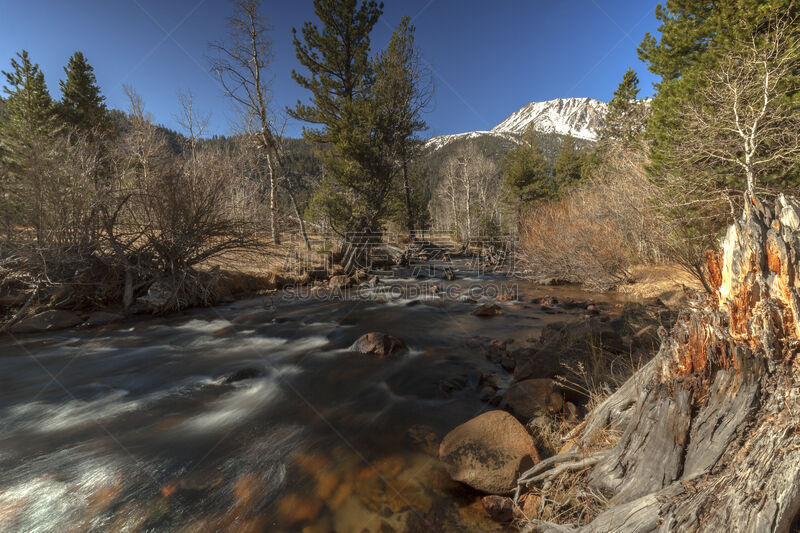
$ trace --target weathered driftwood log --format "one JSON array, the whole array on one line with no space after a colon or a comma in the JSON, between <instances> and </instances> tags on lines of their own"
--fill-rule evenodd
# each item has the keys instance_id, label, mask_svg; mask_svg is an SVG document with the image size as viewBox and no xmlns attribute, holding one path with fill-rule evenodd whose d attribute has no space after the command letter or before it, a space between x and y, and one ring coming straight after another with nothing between
<instances>
[{"instance_id":1,"label":"weathered driftwood log","mask_svg":"<svg viewBox=\"0 0 800 533\"><path fill-rule=\"evenodd\" d=\"M800 507L800 314L800 202L780 196L773 211L754 197L748 197L742 218L728 229L720 254L709 254L709 268L714 293L684 310L668 335L662 331L662 344L657 356L588 417L575 441L588 444L599 429L610 424L625 429L618 443L589 473L589 485L611 496L609 508L586 525L554 524L533 520L526 531L719 531L736 532L789 531Z\"/></svg>"}]
</instances>

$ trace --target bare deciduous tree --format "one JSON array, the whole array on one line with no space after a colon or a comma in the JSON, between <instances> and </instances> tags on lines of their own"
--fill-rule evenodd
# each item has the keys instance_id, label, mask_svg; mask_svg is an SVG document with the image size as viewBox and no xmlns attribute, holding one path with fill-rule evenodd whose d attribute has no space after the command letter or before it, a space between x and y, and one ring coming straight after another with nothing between
<instances>
[{"instance_id":1,"label":"bare deciduous tree","mask_svg":"<svg viewBox=\"0 0 800 533\"><path fill-rule=\"evenodd\" d=\"M721 166L744 176L748 195L752 193L760 177L776 172L785 171L786 163L797 159L800 154L800 102L791 96L800 88L796 75L800 68L800 29L795 18L782 16L771 20L748 36L734 39L723 51L716 67L706 69L701 73L702 85L682 114L691 134L685 137L674 155L676 159L686 161L689 165L706 169Z\"/></svg>"},{"instance_id":2,"label":"bare deciduous tree","mask_svg":"<svg viewBox=\"0 0 800 533\"><path fill-rule=\"evenodd\" d=\"M212 71L218 78L227 95L242 112L242 126L246 135L251 138L255 146L263 155L268 183L270 222L272 237L275 244L280 243L277 215L277 192L283 154L283 148L270 107L271 93L268 76L268 69L273 57L271 40L267 34L270 28L265 18L260 12L261 0L232 0L234 13L228 20L230 31L230 42L211 43L211 47L217 52L217 57L212 60Z\"/></svg>"},{"instance_id":3,"label":"bare deciduous tree","mask_svg":"<svg viewBox=\"0 0 800 533\"><path fill-rule=\"evenodd\" d=\"M190 90L185 92L181 91L178 92L178 98L181 109L180 114L176 116L176 121L183 130L188 140L190 153L193 160L196 158L197 144L205 131L212 113L199 113L194 106L194 95Z\"/></svg>"},{"instance_id":4,"label":"bare deciduous tree","mask_svg":"<svg viewBox=\"0 0 800 533\"><path fill-rule=\"evenodd\" d=\"M466 243L477 235L477 226L479 221L489 219L497 221L502 218L502 197L501 190L502 184L497 165L479 151L477 147L470 144L446 160L441 170L441 178L436 195L437 200L432 207L435 221L440 226L456 229Z\"/></svg>"}]
</instances>

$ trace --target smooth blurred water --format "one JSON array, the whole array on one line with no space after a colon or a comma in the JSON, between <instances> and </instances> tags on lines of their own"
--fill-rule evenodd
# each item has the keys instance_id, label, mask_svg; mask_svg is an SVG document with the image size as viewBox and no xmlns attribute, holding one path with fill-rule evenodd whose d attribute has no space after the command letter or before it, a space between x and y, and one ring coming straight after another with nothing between
<instances>
[{"instance_id":1,"label":"smooth blurred water","mask_svg":"<svg viewBox=\"0 0 800 533\"><path fill-rule=\"evenodd\" d=\"M483 517L476 494L450 481L435 459L438 442L448 430L489 408L477 399L480 372L499 372L477 348L466 343L478 335L512 340L521 347L549 320L574 319L574 314L544 314L536 304L500 301L505 316L486 319L471 315L477 304L418 293L433 281L443 289L517 284L524 301L544 290L503 278L460 272L461 281L400 279L347 300L310 299L280 294L167 317L147 317L104 329L66 331L14 339L0 337L0 530L5 531L390 531L465 531L501 529ZM346 351L355 338L371 330L389 333L406 341L410 351L398 358L378 359ZM220 378L247 367L258 377L227 384Z\"/></svg>"}]
</instances>

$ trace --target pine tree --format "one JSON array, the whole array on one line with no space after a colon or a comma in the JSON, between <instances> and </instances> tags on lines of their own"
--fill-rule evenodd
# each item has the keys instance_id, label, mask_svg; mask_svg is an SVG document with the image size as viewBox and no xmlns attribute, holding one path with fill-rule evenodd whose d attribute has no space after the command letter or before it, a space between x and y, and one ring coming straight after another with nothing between
<instances>
[{"instance_id":1,"label":"pine tree","mask_svg":"<svg viewBox=\"0 0 800 533\"><path fill-rule=\"evenodd\" d=\"M582 176L581 170L583 165L583 157L581 152L576 148L575 139L570 136L566 136L562 142L553 169L553 175L556 185L560 191L568 190L580 181Z\"/></svg>"},{"instance_id":2,"label":"pine tree","mask_svg":"<svg viewBox=\"0 0 800 533\"><path fill-rule=\"evenodd\" d=\"M509 150L502 162L502 169L505 183L520 204L529 204L544 199L551 198L555 195L557 187L550 174L547 163L535 131L530 127L524 135L519 145Z\"/></svg>"},{"instance_id":3,"label":"pine tree","mask_svg":"<svg viewBox=\"0 0 800 533\"><path fill-rule=\"evenodd\" d=\"M792 0L738 0L734 2L709 2L701 0L672 0L656 8L656 18L662 23L659 27L660 39L647 33L638 50L640 59L648 64L648 69L662 79L655 85L657 92L652 102L647 128L647 135L651 142L651 170L656 173L670 172L669 156L674 150L674 140L683 135L691 135L691 131L686 131L674 111L683 108L702 84L703 73L716 68L719 55L730 48L731 43L761 28L767 29L763 22L776 14L786 14L790 17L800 16L800 4Z\"/></svg>"},{"instance_id":4,"label":"pine tree","mask_svg":"<svg viewBox=\"0 0 800 533\"><path fill-rule=\"evenodd\" d=\"M338 232L374 230L384 214L383 207L393 183L394 165L390 150L392 134L388 127L389 120L374 93L375 78L374 67L369 57L371 31L382 12L383 5L371 0L358 4L356 0L314 0L315 13L323 25L321 30L313 22L307 22L302 29L302 43L293 29L297 58L311 75L305 75L293 70L292 76L299 85L311 92L310 104L299 103L288 112L293 118L320 126L314 129L304 127L303 134L307 141L331 146L324 156L327 183L315 193L314 208Z\"/></svg>"},{"instance_id":5,"label":"pine tree","mask_svg":"<svg viewBox=\"0 0 800 533\"><path fill-rule=\"evenodd\" d=\"M410 18L406 15L401 20L386 49L380 52L375 62L376 79L374 93L382 112L386 119L385 126L388 140L394 158L399 166L402 183L402 192L406 210L406 226L411 236L413 232L414 222L418 217L414 212L419 209L419 202L414 202L409 175L409 164L423 143L415 134L427 127L421 115L431 98L432 87L428 73L421 66L418 55L414 47L414 27L410 22Z\"/></svg>"},{"instance_id":6,"label":"pine tree","mask_svg":"<svg viewBox=\"0 0 800 533\"><path fill-rule=\"evenodd\" d=\"M644 129L646 121L646 112L645 105L637 99L640 90L638 77L632 69L628 67L608 106L608 111L604 120L604 126L600 133L601 144L605 142L615 141L630 145L637 139Z\"/></svg>"},{"instance_id":7,"label":"pine tree","mask_svg":"<svg viewBox=\"0 0 800 533\"><path fill-rule=\"evenodd\" d=\"M339 129L346 121L354 119L352 106L370 95L373 77L369 59L370 33L382 12L383 4L378 5L374 0L366 1L357 8L357 0L314 0L315 14L323 25L322 32L313 22L306 22L302 29L303 42L298 38L297 30L293 28L293 42L299 62L310 72L310 77L293 70L292 77L302 88L312 91L310 104L306 105L298 101L294 109L287 110L293 118L321 126L320 130L304 130L304 136L309 140L320 142L335 142Z\"/></svg>"},{"instance_id":8,"label":"pine tree","mask_svg":"<svg viewBox=\"0 0 800 533\"><path fill-rule=\"evenodd\" d=\"M3 87L7 97L5 104L5 119L0 124L0 145L2 149L2 161L6 183L3 183L2 208L6 217L16 217L30 215L26 222L33 225L38 232L42 226L39 222L41 199L45 177L53 154L54 141L61 129L52 99L47 89L44 76L38 65L31 62L28 52L23 49L11 63L11 72L3 71L7 85Z\"/></svg>"},{"instance_id":9,"label":"pine tree","mask_svg":"<svg viewBox=\"0 0 800 533\"><path fill-rule=\"evenodd\" d=\"M87 61L82 52L78 51L73 54L64 70L67 78L60 82L62 97L60 105L60 111L65 121L69 124L84 131L88 131L94 128L103 128L108 125L107 110L104 102L105 98L101 93L97 83L93 68Z\"/></svg>"}]
</instances>

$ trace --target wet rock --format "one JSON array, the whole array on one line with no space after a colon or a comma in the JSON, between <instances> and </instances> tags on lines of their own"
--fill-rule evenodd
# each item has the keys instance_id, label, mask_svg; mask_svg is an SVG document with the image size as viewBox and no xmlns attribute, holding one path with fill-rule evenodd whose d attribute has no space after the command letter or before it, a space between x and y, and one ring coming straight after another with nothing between
<instances>
[{"instance_id":1,"label":"wet rock","mask_svg":"<svg viewBox=\"0 0 800 533\"><path fill-rule=\"evenodd\" d=\"M488 317L499 316L503 314L499 306L491 303L487 303L480 306L475 310L474 310L472 314L479 317Z\"/></svg>"},{"instance_id":2,"label":"wet rock","mask_svg":"<svg viewBox=\"0 0 800 533\"><path fill-rule=\"evenodd\" d=\"M247 367L236 371L228 375L221 378L222 383L227 384L233 383L245 380L252 379L263 376L264 374L263 370L251 367Z\"/></svg>"},{"instance_id":3,"label":"wet rock","mask_svg":"<svg viewBox=\"0 0 800 533\"><path fill-rule=\"evenodd\" d=\"M407 305L405 306L412 307L418 305L422 303L420 300L416 299L412 300L411 300L405 304Z\"/></svg>"},{"instance_id":4,"label":"wet rock","mask_svg":"<svg viewBox=\"0 0 800 533\"><path fill-rule=\"evenodd\" d=\"M495 495L490 495L482 497L481 501L482 505L488 516L493 520L499 522L510 522L514 517L514 505L512 499L507 497Z\"/></svg>"},{"instance_id":5,"label":"wet rock","mask_svg":"<svg viewBox=\"0 0 800 533\"><path fill-rule=\"evenodd\" d=\"M501 365L503 369L509 372L513 372L516 365L516 361L513 357L509 356L504 356L501 361Z\"/></svg>"},{"instance_id":6,"label":"wet rock","mask_svg":"<svg viewBox=\"0 0 800 533\"><path fill-rule=\"evenodd\" d=\"M358 269L352 277L352 281L357 284L368 281L371 277L369 273L362 269Z\"/></svg>"},{"instance_id":7,"label":"wet rock","mask_svg":"<svg viewBox=\"0 0 800 533\"><path fill-rule=\"evenodd\" d=\"M468 380L466 376L453 376L440 381L440 387L447 397L452 392L456 391L463 390L467 385Z\"/></svg>"},{"instance_id":8,"label":"wet rock","mask_svg":"<svg viewBox=\"0 0 800 533\"><path fill-rule=\"evenodd\" d=\"M538 304L544 306L553 306L559 304L559 299L553 296L543 296L545 297L536 298L532 299L532 303Z\"/></svg>"},{"instance_id":9,"label":"wet rock","mask_svg":"<svg viewBox=\"0 0 800 533\"><path fill-rule=\"evenodd\" d=\"M474 304L478 302L474 299L466 295L464 295L459 298L459 302L469 304Z\"/></svg>"},{"instance_id":10,"label":"wet rock","mask_svg":"<svg viewBox=\"0 0 800 533\"><path fill-rule=\"evenodd\" d=\"M504 395L500 407L506 409L520 419L525 422L538 415L554 414L564 410L564 402L562 394L552 379L529 379L512 384Z\"/></svg>"},{"instance_id":11,"label":"wet rock","mask_svg":"<svg viewBox=\"0 0 800 533\"><path fill-rule=\"evenodd\" d=\"M91 327L105 325L125 319L123 314L113 313L98 311L90 314L84 325Z\"/></svg>"},{"instance_id":12,"label":"wet rock","mask_svg":"<svg viewBox=\"0 0 800 533\"><path fill-rule=\"evenodd\" d=\"M565 285L569 284L569 281L562 279L554 277L544 277L542 278L538 278L535 282L536 284L544 286L556 286Z\"/></svg>"},{"instance_id":13,"label":"wet rock","mask_svg":"<svg viewBox=\"0 0 800 533\"><path fill-rule=\"evenodd\" d=\"M488 374L482 374L480 378L480 384L486 384L494 390L500 389L502 385L500 376L495 373L490 373Z\"/></svg>"},{"instance_id":14,"label":"wet rock","mask_svg":"<svg viewBox=\"0 0 800 533\"><path fill-rule=\"evenodd\" d=\"M328 287L333 290L339 290L347 288L351 286L352 282L351 278L344 274L331 276L328 282Z\"/></svg>"},{"instance_id":15,"label":"wet rock","mask_svg":"<svg viewBox=\"0 0 800 533\"><path fill-rule=\"evenodd\" d=\"M432 427L424 425L414 425L408 429L407 434L413 446L427 454L435 456L438 450L438 440L436 432Z\"/></svg>"},{"instance_id":16,"label":"wet rock","mask_svg":"<svg viewBox=\"0 0 800 533\"><path fill-rule=\"evenodd\" d=\"M82 318L73 312L62 310L48 310L33 316L23 319L9 329L13 333L31 333L64 329L74 327L83 323Z\"/></svg>"},{"instance_id":17,"label":"wet rock","mask_svg":"<svg viewBox=\"0 0 800 533\"><path fill-rule=\"evenodd\" d=\"M506 302L511 301L518 300L518 296L516 292L517 291L511 291L507 292L504 292L501 294L497 296L497 300L500 301Z\"/></svg>"},{"instance_id":18,"label":"wet rock","mask_svg":"<svg viewBox=\"0 0 800 533\"><path fill-rule=\"evenodd\" d=\"M495 389L488 385L484 385L479 392L479 399L484 402L488 403L496 394L496 389Z\"/></svg>"},{"instance_id":19,"label":"wet rock","mask_svg":"<svg viewBox=\"0 0 800 533\"><path fill-rule=\"evenodd\" d=\"M406 350L405 344L399 339L391 335L379 332L370 332L360 337L350 348L351 351L383 357L400 354Z\"/></svg>"},{"instance_id":20,"label":"wet rock","mask_svg":"<svg viewBox=\"0 0 800 533\"><path fill-rule=\"evenodd\" d=\"M519 381L529 378L553 377L564 369L562 364L574 365L578 362L583 362L602 351L614 354L628 353L630 346L624 343L621 333L624 324L618 321L603 322L599 317L592 317L581 321L572 323L556 322L546 325L542 330L539 342L533 347L514 352L517 363L514 373L515 380Z\"/></svg>"},{"instance_id":21,"label":"wet rock","mask_svg":"<svg viewBox=\"0 0 800 533\"><path fill-rule=\"evenodd\" d=\"M504 494L510 492L516 485L517 475L539 461L539 456L531 437L522 425L512 416L504 411L489 411L458 426L445 436L439 447L439 457L447 471L454 480L464 483L478 490L495 494Z\"/></svg>"}]
</instances>

